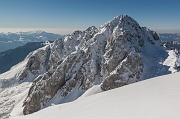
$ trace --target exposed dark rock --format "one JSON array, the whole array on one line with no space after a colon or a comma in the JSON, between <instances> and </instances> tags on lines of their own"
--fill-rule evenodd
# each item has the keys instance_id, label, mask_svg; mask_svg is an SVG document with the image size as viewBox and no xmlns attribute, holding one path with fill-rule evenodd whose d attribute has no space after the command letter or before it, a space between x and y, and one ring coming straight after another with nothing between
<instances>
[{"instance_id":1,"label":"exposed dark rock","mask_svg":"<svg viewBox=\"0 0 180 119\"><path fill-rule=\"evenodd\" d=\"M9 70L10 70L11 67L19 63L20 62L31 52L38 49L39 48L43 47L44 46L43 42L33 42L31 43L27 43L26 45L18 47L14 49L12 49L2 52L0 52L0 73L3 73Z\"/></svg>"},{"instance_id":2,"label":"exposed dark rock","mask_svg":"<svg viewBox=\"0 0 180 119\"><path fill-rule=\"evenodd\" d=\"M76 31L73 33L64 37L64 39L60 39L56 40L53 44L46 48L39 51L29 58L27 66L27 71L22 72L22 74L29 74L23 72L29 72L33 74L33 75L40 74L40 69L46 69L44 73L40 76L35 79L30 89L27 97L24 102L24 107L23 114L29 114L37 111L44 107L55 95L59 95L62 100L69 95L76 92L76 96L73 100L79 96L88 89L95 85L101 85L102 90L107 90L115 88L139 81L140 78L143 71L144 66L141 54L143 45L147 43L150 45L154 44L156 39L158 41L157 34L146 28L140 27L138 23L127 15L123 16L124 15L113 18L113 20L100 27L99 31L96 27L91 27L84 31ZM43 56L43 58L38 56Z\"/></svg>"}]
</instances>

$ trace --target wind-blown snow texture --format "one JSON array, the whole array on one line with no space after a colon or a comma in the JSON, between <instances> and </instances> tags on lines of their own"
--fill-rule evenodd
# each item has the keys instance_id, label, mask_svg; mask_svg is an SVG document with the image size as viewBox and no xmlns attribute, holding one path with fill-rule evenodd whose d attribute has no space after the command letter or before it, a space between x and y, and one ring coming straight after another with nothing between
<instances>
[{"instance_id":1,"label":"wind-blown snow texture","mask_svg":"<svg viewBox=\"0 0 180 119\"><path fill-rule=\"evenodd\" d=\"M179 87L180 82L179 77L180 77L180 73L174 73L176 74L167 75L143 81L126 86L111 90L87 97L83 97L72 102L49 107L38 112L30 115L22 116L18 116L11 119L59 119L57 118L66 119L121 119L119 118L126 119L179 119L180 115L179 111L180 109L180 102L179 104L180 96L180 85ZM94 88L88 90L88 93L94 93Z\"/></svg>"},{"instance_id":2,"label":"wind-blown snow texture","mask_svg":"<svg viewBox=\"0 0 180 119\"><path fill-rule=\"evenodd\" d=\"M142 80L153 77L169 73L169 66L163 65L163 63L168 56L167 52L164 50L163 46L160 46L158 34L144 27L140 27L136 21L127 15L121 15L103 25L98 29L94 27L90 27L84 31L76 31L73 33L57 40L50 44L29 54L23 62L15 66L14 69L20 66L24 67L19 70L11 70L1 75L2 78L6 77L1 84L5 91L7 86L6 80L10 80L12 85L20 86L27 83L27 90L32 82L33 81L31 86L24 101L16 99L17 103L11 103L9 109L16 109L20 107L16 105L23 105L23 114L29 114L51 105L63 103L75 100L83 94L87 90L97 84L101 89L96 92L103 91L119 87ZM8 115L12 110L4 111L2 106L2 115ZM15 86L10 86L10 90L18 91L20 87L16 90L12 88ZM1 104L5 104L7 100L3 100ZM4 93L0 91L0 95L4 95ZM9 93L9 97L13 97L13 95ZM17 114L17 115L21 115L22 111Z\"/></svg>"}]
</instances>

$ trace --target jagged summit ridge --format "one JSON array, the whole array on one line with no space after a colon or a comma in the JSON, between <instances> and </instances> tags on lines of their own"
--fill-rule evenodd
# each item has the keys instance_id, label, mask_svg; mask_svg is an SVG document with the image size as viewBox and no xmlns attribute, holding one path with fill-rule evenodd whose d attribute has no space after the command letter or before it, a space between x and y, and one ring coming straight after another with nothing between
<instances>
[{"instance_id":1,"label":"jagged summit ridge","mask_svg":"<svg viewBox=\"0 0 180 119\"><path fill-rule=\"evenodd\" d=\"M43 48L39 49L32 53L26 58L27 62L24 69L19 72L18 73L15 78L21 82L33 80L33 81L23 105L24 108L23 113L28 114L35 112L52 104L57 104L72 101L76 99L84 93L88 89L95 85L100 85L101 89L105 91L111 89L126 85L144 79L144 75L150 74L147 69L146 63L148 62L148 58L144 59L148 54L145 53L147 46L155 48L158 41L158 36L155 32L148 29L144 27L140 27L138 23L132 18L126 15L121 15L116 17L112 20L103 25L98 29L93 26L84 31L76 31L68 35L63 38L59 38L52 43Z\"/></svg>"},{"instance_id":2,"label":"jagged summit ridge","mask_svg":"<svg viewBox=\"0 0 180 119\"><path fill-rule=\"evenodd\" d=\"M142 48L145 42L148 42L150 44L155 41L155 40L150 31L150 30L140 27L138 23L130 17L126 15L122 15L115 18L99 28L91 27L84 31L76 31L62 39L57 40L52 44L49 56L48 64L48 68L46 69L46 73L36 78L33 83L28 95L24 103L24 114L32 113L36 111L49 104L48 102L53 102L53 98L55 95L60 95L59 101L55 103L60 103L64 102L64 99L69 96L76 92L78 92L73 98L67 101L72 101L78 97L88 89L94 85L101 84L101 88L104 90L107 90L125 85L135 82L139 80L143 71L143 62L142 58L140 54Z\"/></svg>"},{"instance_id":3,"label":"jagged summit ridge","mask_svg":"<svg viewBox=\"0 0 180 119\"><path fill-rule=\"evenodd\" d=\"M113 19L103 25L99 26L102 27L110 25L108 26L110 26L114 25L112 26L117 26L118 24L122 24L126 23L131 24L136 24L138 26L140 25L131 17L127 15L120 15L113 18Z\"/></svg>"}]
</instances>

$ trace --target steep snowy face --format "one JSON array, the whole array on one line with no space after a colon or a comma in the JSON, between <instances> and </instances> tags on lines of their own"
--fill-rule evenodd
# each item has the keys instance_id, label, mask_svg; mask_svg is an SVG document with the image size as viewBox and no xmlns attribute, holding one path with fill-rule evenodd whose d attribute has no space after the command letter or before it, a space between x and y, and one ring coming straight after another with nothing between
<instances>
[{"instance_id":1,"label":"steep snowy face","mask_svg":"<svg viewBox=\"0 0 180 119\"><path fill-rule=\"evenodd\" d=\"M43 64L47 64L45 73L39 76L34 80L27 97L24 102L24 107L23 114L29 114L35 112L53 103L61 103L70 101L74 100L84 93L88 89L97 84L101 85L102 90L107 90L115 88L135 82L139 80L143 71L144 66L143 61L141 54L144 44L154 45L158 39L158 35L154 32L146 28L142 28L135 20L125 14L120 16L116 17L111 21L100 27L100 29L93 27L88 28L86 31L76 31L72 34L68 35L63 39L59 39L54 42L50 47L49 55L44 57ZM34 66L28 70L37 74L38 67L43 63L36 63L33 65L32 64L34 60L32 59L28 66Z\"/></svg>"},{"instance_id":2,"label":"steep snowy face","mask_svg":"<svg viewBox=\"0 0 180 119\"><path fill-rule=\"evenodd\" d=\"M105 37L106 35L107 43L105 48L104 61L105 59L104 65L102 71L104 72L102 76L103 76L101 87L103 90L107 90L121 86L138 81L141 77L141 75L143 72L144 66L142 54L144 48L144 44L147 44L151 46L156 43L158 39L158 35L155 32L143 27L140 27L138 23L133 19L126 15L124 16L120 16L116 17L111 21L110 21L103 26L101 26L101 32Z\"/></svg>"},{"instance_id":3,"label":"steep snowy face","mask_svg":"<svg viewBox=\"0 0 180 119\"><path fill-rule=\"evenodd\" d=\"M57 90L58 90L63 87L66 81L70 80L70 79L82 64L82 61L81 62L78 60L82 60L82 56L82 52L80 51L80 47L83 47L84 43L82 42L85 42L89 40L97 31L98 30L94 27L90 27L85 31L75 31L75 32L71 34L66 36L63 40L59 39L54 42L51 47L51 52L49 56L48 65L48 71L44 74L35 79L31 88L30 89L29 94L25 102L24 103L25 107L24 112L26 114L31 113L40 109L56 94ZM37 99L38 96L40 100ZM72 51L73 52L75 53L73 55ZM74 88L71 86L70 86L70 87Z\"/></svg>"},{"instance_id":4,"label":"steep snowy face","mask_svg":"<svg viewBox=\"0 0 180 119\"><path fill-rule=\"evenodd\" d=\"M104 65L102 70L103 72L103 78L102 80L103 82L101 86L103 90L106 90L114 88L128 84L129 82L133 82L138 81L136 80L140 78L140 75L142 72L143 65L141 57L140 57L138 52L142 51L141 50L141 46L143 46L144 41L141 27L138 24L138 23L131 18L127 16L119 16L114 18L114 19L103 26L101 26L101 34L103 34L106 38L106 42L104 58Z\"/></svg>"},{"instance_id":5,"label":"steep snowy face","mask_svg":"<svg viewBox=\"0 0 180 119\"><path fill-rule=\"evenodd\" d=\"M87 30L83 31L76 31L73 33L69 35L65 36L65 38L63 39L58 39L55 41L54 42L51 48L51 52L48 66L50 68L48 69L53 69L57 68L57 64L58 65L69 55L73 52L77 50L78 50L78 48L86 47L85 46L85 42L89 40L91 38L92 38L95 33L97 33L97 27L96 29L93 25L91 28L90 26Z\"/></svg>"},{"instance_id":6,"label":"steep snowy face","mask_svg":"<svg viewBox=\"0 0 180 119\"><path fill-rule=\"evenodd\" d=\"M166 49L168 52L169 56L164 63L165 64L168 66L170 66L170 71L174 73L175 72L180 71L180 41L176 40L174 41L164 41L163 44Z\"/></svg>"}]
</instances>

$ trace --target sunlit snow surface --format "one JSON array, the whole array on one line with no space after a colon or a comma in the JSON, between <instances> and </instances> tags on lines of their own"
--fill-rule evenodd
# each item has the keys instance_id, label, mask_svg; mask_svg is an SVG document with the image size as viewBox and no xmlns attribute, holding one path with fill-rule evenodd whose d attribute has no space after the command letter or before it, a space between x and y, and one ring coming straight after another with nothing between
<instances>
[{"instance_id":1,"label":"sunlit snow surface","mask_svg":"<svg viewBox=\"0 0 180 119\"><path fill-rule=\"evenodd\" d=\"M24 61L11 68L11 70L4 73L0 75L0 108L0 119L4 119L9 117L9 114L13 109L15 107L27 96L27 93L31 85L31 82L24 82L19 84L17 80L15 80L15 78L17 74L17 72L21 71L25 66L25 65L27 62L27 60L24 60ZM18 111L20 111L19 109ZM21 106L22 108L22 105ZM22 111L21 112L22 114Z\"/></svg>"},{"instance_id":2,"label":"sunlit snow surface","mask_svg":"<svg viewBox=\"0 0 180 119\"><path fill-rule=\"evenodd\" d=\"M162 45L160 45L159 41L150 42L153 38L150 34L148 29L144 27L138 30L134 29L131 25L124 24L119 23L119 17L117 17L103 26L99 29L92 39L89 39L85 44L84 33L89 33L87 32L76 31L71 35L67 35L63 42L63 39L59 39L54 42L54 46L47 46L47 48L51 48L52 54L51 61L56 61L51 64L59 62L59 60L66 61L65 59L69 57L76 56L80 60L72 65L74 66L69 68L66 73L72 75L71 80L75 76L75 72L79 70L83 63L82 53L81 50L92 57L89 61L87 66L85 66L87 73L87 78L91 79L91 76L95 76L94 81L91 86L94 86L87 91L79 89L78 82L76 85L65 97L60 97L60 89L56 94L43 108L45 109L31 115L23 117L22 113L23 107L22 107L25 96L26 97L32 81L36 76L29 74L27 78L20 81L16 78L20 74L27 63L26 60L17 65L7 72L1 75L0 76L0 119L3 119L9 116L13 117L18 116L22 116L22 117L16 117L15 119L27 118L32 119L44 119L62 118L67 119L78 118L93 119L91 118L100 119L112 119L116 118L129 119L138 119L145 118L156 119L161 119L161 116L169 119L168 115L177 115L177 108L173 110L174 105L178 106L179 103L175 99L180 97L173 97L174 90L177 89L176 92L178 92L178 87L172 86L178 84L178 79L177 81L178 74L171 75L167 76L167 79L161 77L153 79L117 89L101 93L100 85L99 87L101 74L103 79L110 76L103 71L97 74L97 62L99 58L103 59L101 63L105 64L111 61L111 57L105 54L105 50L111 51L115 44L111 47L111 42L107 39L116 39L120 35L125 35L122 29L127 29L131 34L139 35L144 39L143 45L140 47L134 35L131 40L133 43L128 42L122 43L118 41L116 45L120 46L122 47L116 49L117 53L113 54L118 56L120 62L121 51L131 51L131 46L137 46L137 49L132 49L132 53L137 50L143 61L143 72L139 80L143 80L157 76L163 75L174 72L169 68L174 67L170 60L173 52L168 54ZM128 80L127 76L133 73L127 70L127 72L122 75L128 83L133 83L138 80L134 78ZM46 50L44 49L42 54L37 54L43 64L46 60ZM117 64L116 69L111 70L110 75L117 73L117 69L121 67L123 62L128 59L125 58L122 62ZM46 72L45 67L40 69L37 76ZM139 26L135 21L132 26ZM111 34L111 27L114 28ZM40 92L44 90L35 90ZM66 103L75 100L77 101ZM35 54L38 50L34 52ZM135 74L137 73L135 69ZM56 105L58 106L51 106Z\"/></svg>"},{"instance_id":3,"label":"sunlit snow surface","mask_svg":"<svg viewBox=\"0 0 180 119\"><path fill-rule=\"evenodd\" d=\"M27 96L30 86L31 88L32 81L36 76L30 73L28 73L28 77L26 80L20 81L18 78L20 74L26 67L26 65L28 61L29 57L39 51L37 50L35 51L30 53L25 59L25 60L14 66L8 71L0 75L0 119L5 119L9 118L11 112L11 115L22 115L23 109L22 104L23 106L23 102ZM45 72L45 69L42 69L40 72L40 74ZM45 47L38 49L40 50L49 46L45 46ZM15 114L14 112L15 110Z\"/></svg>"},{"instance_id":4,"label":"sunlit snow surface","mask_svg":"<svg viewBox=\"0 0 180 119\"><path fill-rule=\"evenodd\" d=\"M126 119L176 119L180 118L180 112L179 114L180 106L179 102L180 98L180 83L179 76L180 78L180 73L175 73L173 74L167 75L154 78L129 85L112 90L111 90L94 95L90 96L85 96L72 102L58 105L49 107L33 114L25 116L12 117L12 119L60 119L58 118L65 119L121 119L119 118ZM90 95L94 92L99 90L96 85L96 88L92 88L87 91Z\"/></svg>"},{"instance_id":5,"label":"sunlit snow surface","mask_svg":"<svg viewBox=\"0 0 180 119\"><path fill-rule=\"evenodd\" d=\"M169 66L170 67L169 70L170 71L173 73L176 72L176 69L174 69L175 63L177 59L177 57L174 51L173 50L169 50L168 52L169 56L168 57L164 62L163 64Z\"/></svg>"}]
</instances>

